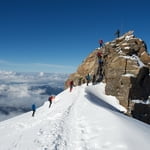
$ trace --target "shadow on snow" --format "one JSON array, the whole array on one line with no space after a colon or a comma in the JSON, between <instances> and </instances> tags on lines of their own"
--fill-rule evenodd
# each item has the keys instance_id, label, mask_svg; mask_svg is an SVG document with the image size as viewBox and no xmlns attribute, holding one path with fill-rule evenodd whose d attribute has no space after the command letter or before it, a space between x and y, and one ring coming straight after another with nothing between
<instances>
[{"instance_id":1,"label":"shadow on snow","mask_svg":"<svg viewBox=\"0 0 150 150\"><path fill-rule=\"evenodd\" d=\"M92 93L88 91L87 93L88 94L84 96L90 101L96 105L103 107L109 110L121 113L124 113L113 106L109 104L95 95Z\"/></svg>"}]
</instances>

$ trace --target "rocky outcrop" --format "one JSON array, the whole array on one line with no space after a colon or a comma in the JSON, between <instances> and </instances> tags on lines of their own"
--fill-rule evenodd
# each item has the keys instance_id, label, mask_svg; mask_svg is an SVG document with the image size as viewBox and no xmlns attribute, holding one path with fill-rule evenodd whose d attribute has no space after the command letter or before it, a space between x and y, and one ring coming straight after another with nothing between
<instances>
[{"instance_id":1,"label":"rocky outcrop","mask_svg":"<svg viewBox=\"0 0 150 150\"><path fill-rule=\"evenodd\" d=\"M86 81L85 76L89 73L90 75L94 75L92 74L96 73L98 66L98 61L97 63L98 59L97 61L97 55L96 55L99 50L96 50L92 52L82 63L78 68L76 72L76 73L71 74L68 79L65 83L65 87L69 87L68 86L69 81L73 80L75 85L78 85L79 80L82 78L82 83L84 83Z\"/></svg>"},{"instance_id":2,"label":"rocky outcrop","mask_svg":"<svg viewBox=\"0 0 150 150\"><path fill-rule=\"evenodd\" d=\"M76 73L71 74L67 81L66 81L65 85L67 88L69 80L74 80L75 85L78 85L79 80L82 79L82 83L86 82L85 81L85 76L89 73L92 77L95 73L97 81L101 81L102 80L98 80L102 74L104 80L102 81L106 83L106 87L105 90L106 94L116 96L119 100L121 105L122 105L127 108L129 108L132 101L133 100L139 100L143 101L148 99L148 97L150 94L150 75L149 71L150 67L150 57L148 53L147 52L147 47L144 41L134 36L133 31L129 31L129 32L118 38L110 42L106 42L104 47L95 49L82 63L78 68L76 72ZM97 55L98 51L102 53L103 66L101 68L102 70L100 75L98 71L99 67Z\"/></svg>"},{"instance_id":3,"label":"rocky outcrop","mask_svg":"<svg viewBox=\"0 0 150 150\"><path fill-rule=\"evenodd\" d=\"M105 90L106 94L116 96L119 100L121 105L125 106L128 109L128 113L133 113L133 117L135 117L140 120L145 122L150 123L150 122L147 116L150 116L150 109L149 104L143 104L143 102L147 101L149 96L150 96L150 75L149 71L150 67L150 57L147 52L147 48L145 42L140 39L135 37L132 32L127 33L121 37L113 41L106 44L105 51L106 55L104 69L105 67L105 76L106 88ZM146 107L146 110L142 110L145 109Z\"/></svg>"},{"instance_id":4,"label":"rocky outcrop","mask_svg":"<svg viewBox=\"0 0 150 150\"><path fill-rule=\"evenodd\" d=\"M106 93L106 94L115 96L120 100L120 104L121 104L127 108L129 105L129 100L136 99L147 99L150 94L150 86L147 84L150 81L149 76L149 67L150 57L147 53L146 44L140 39L134 37L132 30L124 35L117 39L111 42L107 43L106 48L105 46L106 54L105 61L106 63L104 67L105 69ZM143 57L143 54L145 54L145 57ZM148 80L146 84L145 80Z\"/></svg>"},{"instance_id":5,"label":"rocky outcrop","mask_svg":"<svg viewBox=\"0 0 150 150\"><path fill-rule=\"evenodd\" d=\"M150 124L150 104L135 103L134 108L132 111L132 116L137 119L149 124Z\"/></svg>"}]
</instances>

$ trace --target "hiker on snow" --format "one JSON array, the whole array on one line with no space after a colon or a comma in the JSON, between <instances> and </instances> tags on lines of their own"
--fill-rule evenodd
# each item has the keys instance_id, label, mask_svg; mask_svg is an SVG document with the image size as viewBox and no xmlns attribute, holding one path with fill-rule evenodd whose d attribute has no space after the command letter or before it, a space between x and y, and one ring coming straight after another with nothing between
<instances>
[{"instance_id":1,"label":"hiker on snow","mask_svg":"<svg viewBox=\"0 0 150 150\"><path fill-rule=\"evenodd\" d=\"M90 75L88 73L86 77L85 77L87 81L87 87L90 81Z\"/></svg>"},{"instance_id":2,"label":"hiker on snow","mask_svg":"<svg viewBox=\"0 0 150 150\"><path fill-rule=\"evenodd\" d=\"M36 105L34 103L32 106L32 112L33 110L32 117L34 117L36 109Z\"/></svg>"},{"instance_id":3,"label":"hiker on snow","mask_svg":"<svg viewBox=\"0 0 150 150\"><path fill-rule=\"evenodd\" d=\"M49 104L49 109L51 107L52 101L55 97L52 95L48 98Z\"/></svg>"},{"instance_id":4,"label":"hiker on snow","mask_svg":"<svg viewBox=\"0 0 150 150\"><path fill-rule=\"evenodd\" d=\"M72 91L74 84L73 80L71 80L69 84L70 88L70 93Z\"/></svg>"}]
</instances>

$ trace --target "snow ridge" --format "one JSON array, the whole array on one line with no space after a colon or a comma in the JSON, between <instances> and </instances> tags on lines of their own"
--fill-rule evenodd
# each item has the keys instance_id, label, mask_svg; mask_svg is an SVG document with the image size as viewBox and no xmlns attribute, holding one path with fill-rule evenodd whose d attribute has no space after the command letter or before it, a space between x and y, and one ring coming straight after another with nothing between
<instances>
[{"instance_id":1,"label":"snow ridge","mask_svg":"<svg viewBox=\"0 0 150 150\"><path fill-rule=\"evenodd\" d=\"M114 97L105 95L105 90L104 92L105 85L101 83L101 84L85 86L85 85L74 87L72 93L67 89L61 93L57 95L55 99L52 104L51 108L48 107L48 102L44 102L46 103L36 111L35 117L31 117L32 111L19 116L0 123L0 149L3 150L70 150L134 150L132 149L141 150L147 150L150 145L149 143L150 133L150 126L144 123L134 119L126 116L122 113L126 110L118 104L118 100Z\"/></svg>"}]
</instances>

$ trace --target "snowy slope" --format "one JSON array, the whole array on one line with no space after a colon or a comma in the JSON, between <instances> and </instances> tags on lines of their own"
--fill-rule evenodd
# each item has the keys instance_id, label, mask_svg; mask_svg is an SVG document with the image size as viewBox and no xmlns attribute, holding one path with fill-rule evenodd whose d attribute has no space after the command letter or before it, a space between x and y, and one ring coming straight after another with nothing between
<instances>
[{"instance_id":1,"label":"snowy slope","mask_svg":"<svg viewBox=\"0 0 150 150\"><path fill-rule=\"evenodd\" d=\"M106 96L104 92L104 84L93 85L87 86L83 85L79 87L74 87L73 91L70 93L68 89L57 95L55 100L49 110L48 106L48 102L44 102L46 103L36 111L35 117L31 117L32 111L19 116L0 123L0 150L142 150L148 150L150 146L150 126L132 118L126 116L120 111L125 111L125 109L119 105L117 100L111 96Z\"/></svg>"}]
</instances>

